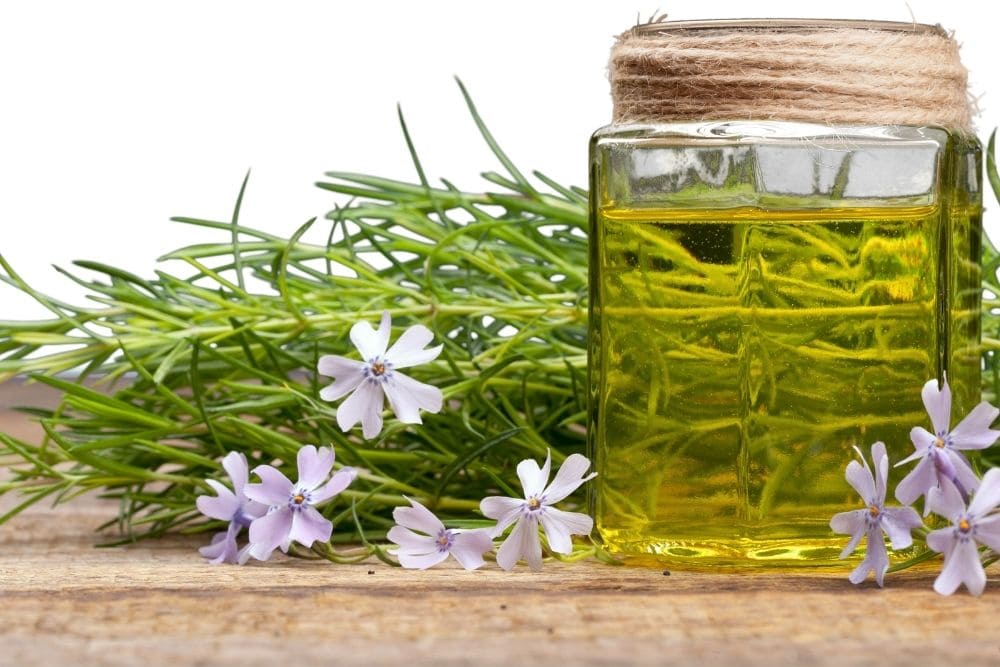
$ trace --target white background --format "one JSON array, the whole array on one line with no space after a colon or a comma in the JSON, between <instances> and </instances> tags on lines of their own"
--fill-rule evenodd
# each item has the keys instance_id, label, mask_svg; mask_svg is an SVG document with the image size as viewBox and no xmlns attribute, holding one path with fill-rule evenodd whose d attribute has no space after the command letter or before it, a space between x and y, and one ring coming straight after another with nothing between
<instances>
[{"instance_id":1,"label":"white background","mask_svg":"<svg viewBox=\"0 0 1000 667\"><path fill-rule=\"evenodd\" d=\"M243 223L286 235L307 219L331 209L333 197L311 185L327 170L359 171L410 179L415 176L398 129L395 104L401 103L429 176L475 188L480 171L499 168L477 136L451 76L461 76L500 142L523 170L540 169L561 182L585 185L587 136L611 117L605 62L615 34L659 11L654 3L509 0L503 2L445 1L316 2L180 1L169 2L47 1L0 3L0 251L31 283L58 297L79 300L79 291L49 267L79 258L95 259L149 276L156 256L183 245L224 236L167 222L172 214L228 220L244 171L253 169L242 217ZM1000 122L1000 75L995 46L1000 34L981 3L924 1L742 2L675 1L666 5L672 19L767 17L840 17L940 23L956 33L983 113L977 124L983 137ZM45 316L39 305L0 286L0 320Z\"/></svg>"}]
</instances>

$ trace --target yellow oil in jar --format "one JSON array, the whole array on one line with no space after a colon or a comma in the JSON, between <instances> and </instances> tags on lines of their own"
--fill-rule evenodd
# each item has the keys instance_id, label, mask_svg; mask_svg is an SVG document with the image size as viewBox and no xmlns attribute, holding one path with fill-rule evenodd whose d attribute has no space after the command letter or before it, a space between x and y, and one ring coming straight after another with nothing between
<instances>
[{"instance_id":1,"label":"yellow oil in jar","mask_svg":"<svg viewBox=\"0 0 1000 667\"><path fill-rule=\"evenodd\" d=\"M778 211L755 208L713 210L595 207L592 229L591 446L600 476L593 482L596 531L609 551L686 566L779 567L834 564L847 538L832 534L828 520L836 513L862 506L843 478L855 445L867 453L872 442L884 440L893 463L911 452L909 429L929 422L919 397L922 384L946 371L955 391L954 416L978 401L978 263L979 208L941 205L956 200L944 191L936 204L906 208L889 206ZM906 470L890 472L890 490Z\"/></svg>"}]
</instances>

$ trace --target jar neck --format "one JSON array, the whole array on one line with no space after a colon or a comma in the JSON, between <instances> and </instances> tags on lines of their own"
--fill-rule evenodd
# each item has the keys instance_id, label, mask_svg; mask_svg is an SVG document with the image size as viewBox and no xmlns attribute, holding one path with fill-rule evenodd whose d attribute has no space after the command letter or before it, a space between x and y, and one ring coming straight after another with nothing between
<instances>
[{"instance_id":1,"label":"jar neck","mask_svg":"<svg viewBox=\"0 0 1000 667\"><path fill-rule=\"evenodd\" d=\"M685 121L773 120L847 124L937 126L965 130L971 129L971 110L967 88L967 73L959 58L957 42L938 26L870 21L809 20L690 21L654 23L638 26L623 33L614 47L609 68L616 123L655 123Z\"/></svg>"}]
</instances>

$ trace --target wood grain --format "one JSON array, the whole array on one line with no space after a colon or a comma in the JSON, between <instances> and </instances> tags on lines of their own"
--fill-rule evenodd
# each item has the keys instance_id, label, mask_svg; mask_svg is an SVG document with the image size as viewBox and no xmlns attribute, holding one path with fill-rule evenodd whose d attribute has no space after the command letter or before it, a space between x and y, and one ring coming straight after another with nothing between
<instances>
[{"instance_id":1,"label":"wood grain","mask_svg":"<svg viewBox=\"0 0 1000 667\"><path fill-rule=\"evenodd\" d=\"M60 509L34 508L0 529L0 664L23 665L282 665L553 665L867 665L1000 664L1000 585L994 568L986 594L978 600L962 593L945 599L929 590L935 572L907 573L890 578L888 588L850 585L842 575L713 575L600 565L547 563L542 573L500 571L494 564L474 573L448 567L424 572L404 571L377 563L341 566L284 559L241 567L203 565L195 550L202 540L177 537L126 548L95 549L92 528L114 514L114 507L93 498ZM35 389L0 385L0 429L29 437L34 428L4 406L48 400Z\"/></svg>"}]
</instances>

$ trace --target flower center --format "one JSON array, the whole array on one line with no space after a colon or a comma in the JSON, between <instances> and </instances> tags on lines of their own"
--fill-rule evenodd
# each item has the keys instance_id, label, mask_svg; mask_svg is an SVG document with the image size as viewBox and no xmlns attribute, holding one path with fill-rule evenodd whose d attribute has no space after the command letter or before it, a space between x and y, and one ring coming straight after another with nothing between
<instances>
[{"instance_id":1,"label":"flower center","mask_svg":"<svg viewBox=\"0 0 1000 667\"><path fill-rule=\"evenodd\" d=\"M369 382L383 383L389 380L392 375L392 363L381 357L376 357L369 360L362 370L363 375Z\"/></svg>"},{"instance_id":2,"label":"flower center","mask_svg":"<svg viewBox=\"0 0 1000 667\"><path fill-rule=\"evenodd\" d=\"M934 442L934 446L940 449L944 448L946 443L945 442L939 435L935 440Z\"/></svg>"},{"instance_id":3,"label":"flower center","mask_svg":"<svg viewBox=\"0 0 1000 667\"><path fill-rule=\"evenodd\" d=\"M454 542L454 533L450 530L446 529L442 529L435 540L438 550L442 552L450 550Z\"/></svg>"},{"instance_id":4,"label":"flower center","mask_svg":"<svg viewBox=\"0 0 1000 667\"><path fill-rule=\"evenodd\" d=\"M535 496L533 496L528 499L526 504L529 511L536 511L540 509L543 503Z\"/></svg>"},{"instance_id":5,"label":"flower center","mask_svg":"<svg viewBox=\"0 0 1000 667\"><path fill-rule=\"evenodd\" d=\"M875 505L870 505L868 509L869 509L870 516L873 518L877 518L879 516L880 512L879 508Z\"/></svg>"},{"instance_id":6,"label":"flower center","mask_svg":"<svg viewBox=\"0 0 1000 667\"><path fill-rule=\"evenodd\" d=\"M300 489L296 489L289 494L288 507L294 511L300 511L311 506L311 495L308 490Z\"/></svg>"},{"instance_id":7,"label":"flower center","mask_svg":"<svg viewBox=\"0 0 1000 667\"><path fill-rule=\"evenodd\" d=\"M964 533L968 533L971 529L971 525L967 518L961 518L957 524L960 531Z\"/></svg>"}]
</instances>

